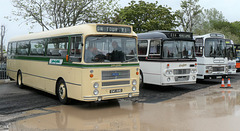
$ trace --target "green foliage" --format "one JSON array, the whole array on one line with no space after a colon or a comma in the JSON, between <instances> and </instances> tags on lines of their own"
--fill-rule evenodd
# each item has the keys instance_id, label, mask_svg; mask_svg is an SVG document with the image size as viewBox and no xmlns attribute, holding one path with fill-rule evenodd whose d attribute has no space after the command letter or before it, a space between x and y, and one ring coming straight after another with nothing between
<instances>
[{"instance_id":1,"label":"green foliage","mask_svg":"<svg viewBox=\"0 0 240 131\"><path fill-rule=\"evenodd\" d=\"M224 22L222 23L226 22L226 21L222 13L223 12L218 11L214 8L210 9L205 9L203 13L201 13L200 20L198 24L193 27L193 32L196 34L206 34L210 32L208 31L215 30L216 30L214 26L214 23L219 22Z\"/></svg>"},{"instance_id":2,"label":"green foliage","mask_svg":"<svg viewBox=\"0 0 240 131\"><path fill-rule=\"evenodd\" d=\"M175 21L175 15L170 12L171 8L167 7L163 7L162 5L158 5L158 2L152 3L147 2L143 1L140 0L137 4L135 0L132 0L129 4L129 6L127 6L118 10L113 19L112 17L112 22L118 24L123 24L132 25L135 32L139 33L141 32L145 32L153 30L171 30L175 27L177 26L177 25Z\"/></svg>"},{"instance_id":3,"label":"green foliage","mask_svg":"<svg viewBox=\"0 0 240 131\"><path fill-rule=\"evenodd\" d=\"M59 28L77 25L77 24L88 23L107 23L109 22L109 18L107 18L113 16L114 11L118 6L117 2L119 1L117 0L20 0L12 0L13 5L15 9L12 14L16 16L16 18L7 17L8 19L13 20L17 20L24 19L26 24L26 25L30 25L32 27L37 24L39 24L42 28L42 30L46 30Z\"/></svg>"},{"instance_id":4,"label":"green foliage","mask_svg":"<svg viewBox=\"0 0 240 131\"><path fill-rule=\"evenodd\" d=\"M201 18L200 16L202 12L202 10L203 8L199 5L196 4L200 1L198 0L185 0L181 2L181 6L182 10L178 10L176 11L177 19L178 19L181 26L184 31L187 31L192 32L194 27L194 26L198 24Z\"/></svg>"}]
</instances>

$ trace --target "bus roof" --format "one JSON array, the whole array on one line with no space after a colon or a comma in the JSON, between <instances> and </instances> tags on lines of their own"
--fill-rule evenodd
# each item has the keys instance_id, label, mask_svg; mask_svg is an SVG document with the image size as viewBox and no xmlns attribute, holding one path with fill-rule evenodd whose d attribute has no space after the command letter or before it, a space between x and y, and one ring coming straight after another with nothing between
<instances>
[{"instance_id":1,"label":"bus roof","mask_svg":"<svg viewBox=\"0 0 240 131\"><path fill-rule=\"evenodd\" d=\"M33 33L25 35L19 36L12 38L9 42L19 41L30 40L45 38L57 37L62 36L75 35L79 34L88 35L109 35L107 34L122 36L133 36L137 37L136 33L133 31L132 26L127 25L113 24L81 24L83 25L79 25L70 27L63 28L47 31L37 33ZM115 31L119 31L119 30L117 27L122 28L129 28L127 29L122 29L124 30L128 30L130 31L122 32L113 32ZM107 27L102 30L97 30L98 26ZM111 27L112 27L116 29L110 29ZM121 31L121 28L120 30Z\"/></svg>"},{"instance_id":2,"label":"bus roof","mask_svg":"<svg viewBox=\"0 0 240 131\"><path fill-rule=\"evenodd\" d=\"M194 39L199 38L223 38L224 39L225 38L224 34L218 33L208 33L208 34L196 36L194 36Z\"/></svg>"},{"instance_id":3,"label":"bus roof","mask_svg":"<svg viewBox=\"0 0 240 131\"><path fill-rule=\"evenodd\" d=\"M154 30L156 31L151 31L144 33L140 33L136 35L138 35L138 39L160 39L158 38L165 39L191 39L192 41L193 37L193 34L189 32L178 32L174 31L160 30Z\"/></svg>"}]
</instances>

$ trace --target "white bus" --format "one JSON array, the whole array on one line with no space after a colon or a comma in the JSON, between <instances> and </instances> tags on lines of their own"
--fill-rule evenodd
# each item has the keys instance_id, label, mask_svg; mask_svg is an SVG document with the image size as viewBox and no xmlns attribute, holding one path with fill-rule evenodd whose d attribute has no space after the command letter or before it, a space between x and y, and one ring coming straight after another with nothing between
<instances>
[{"instance_id":1,"label":"white bus","mask_svg":"<svg viewBox=\"0 0 240 131\"><path fill-rule=\"evenodd\" d=\"M108 24L84 24L82 25L76 26L49 31L22 36L11 39L8 46L7 75L12 79L16 80L19 87L25 85L39 89L55 95L59 98L60 102L67 104L71 98L82 101L97 101L137 96L139 95L139 63L137 55L137 36L133 31L131 26L124 25ZM115 49L116 45L119 49Z\"/></svg>"},{"instance_id":2,"label":"white bus","mask_svg":"<svg viewBox=\"0 0 240 131\"><path fill-rule=\"evenodd\" d=\"M182 32L160 31L149 31L151 32L137 34L138 36L138 55L140 63L140 77L141 87L144 83L165 86L175 85L188 84L195 84L196 80L197 68L195 54L194 50L195 46L195 42L193 38L193 34L188 32Z\"/></svg>"},{"instance_id":3,"label":"white bus","mask_svg":"<svg viewBox=\"0 0 240 131\"><path fill-rule=\"evenodd\" d=\"M232 40L226 39L225 38L226 46L226 55L228 59L228 74L236 74L237 69L236 68L236 54L234 46L234 42Z\"/></svg>"},{"instance_id":4,"label":"white bus","mask_svg":"<svg viewBox=\"0 0 240 131\"><path fill-rule=\"evenodd\" d=\"M208 79L214 79L226 77L228 74L228 60L226 56L226 48L225 37L223 34L215 33L212 33L208 34L200 36L194 36L196 42L196 46L195 50L196 52L197 64L198 72L197 77L199 80Z\"/></svg>"}]
</instances>

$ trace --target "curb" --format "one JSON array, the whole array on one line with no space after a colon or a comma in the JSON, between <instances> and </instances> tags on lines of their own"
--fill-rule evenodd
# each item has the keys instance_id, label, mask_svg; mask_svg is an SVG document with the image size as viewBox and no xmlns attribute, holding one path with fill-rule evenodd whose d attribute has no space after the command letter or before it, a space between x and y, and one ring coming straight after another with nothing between
<instances>
[{"instance_id":1,"label":"curb","mask_svg":"<svg viewBox=\"0 0 240 131\"><path fill-rule=\"evenodd\" d=\"M5 80L0 80L0 84L6 84L11 83L16 81L10 81L10 79L3 79Z\"/></svg>"}]
</instances>

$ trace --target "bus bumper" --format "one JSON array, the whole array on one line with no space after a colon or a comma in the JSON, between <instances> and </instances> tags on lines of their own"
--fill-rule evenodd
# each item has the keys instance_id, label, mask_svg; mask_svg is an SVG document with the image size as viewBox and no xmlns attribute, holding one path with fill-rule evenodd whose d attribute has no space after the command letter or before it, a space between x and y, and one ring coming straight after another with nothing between
<instances>
[{"instance_id":1,"label":"bus bumper","mask_svg":"<svg viewBox=\"0 0 240 131\"><path fill-rule=\"evenodd\" d=\"M167 83L162 83L163 86L167 86L180 85L194 84L196 84L196 81L183 81L181 82Z\"/></svg>"},{"instance_id":2,"label":"bus bumper","mask_svg":"<svg viewBox=\"0 0 240 131\"><path fill-rule=\"evenodd\" d=\"M131 92L127 93L123 93L106 95L91 96L85 96L83 97L83 101L100 101L104 100L117 99L121 98L134 97L139 96L139 92Z\"/></svg>"},{"instance_id":3,"label":"bus bumper","mask_svg":"<svg viewBox=\"0 0 240 131\"><path fill-rule=\"evenodd\" d=\"M216 79L227 78L228 75L204 75L204 79Z\"/></svg>"}]
</instances>

